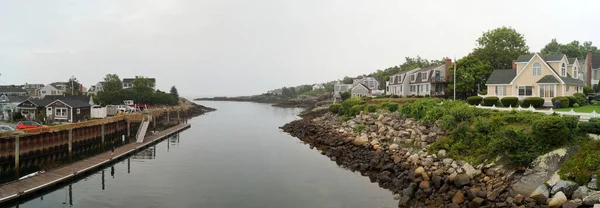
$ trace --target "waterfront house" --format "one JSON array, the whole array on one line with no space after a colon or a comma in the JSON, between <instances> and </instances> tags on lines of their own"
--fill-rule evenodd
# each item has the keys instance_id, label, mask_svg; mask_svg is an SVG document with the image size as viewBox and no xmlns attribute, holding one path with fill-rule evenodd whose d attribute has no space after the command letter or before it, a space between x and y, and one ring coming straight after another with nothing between
<instances>
[{"instance_id":1,"label":"waterfront house","mask_svg":"<svg viewBox=\"0 0 600 208\"><path fill-rule=\"evenodd\" d=\"M390 75L390 80L388 86L388 91L390 95L395 95L405 97L410 95L409 92L410 82L405 79L415 72L421 70L421 68L416 68L408 71L400 72L391 76Z\"/></svg>"},{"instance_id":2,"label":"waterfront house","mask_svg":"<svg viewBox=\"0 0 600 208\"><path fill-rule=\"evenodd\" d=\"M334 97L336 98L340 98L340 95L341 93L349 91L353 86L352 84L344 84L338 81L334 86Z\"/></svg>"},{"instance_id":3,"label":"waterfront house","mask_svg":"<svg viewBox=\"0 0 600 208\"><path fill-rule=\"evenodd\" d=\"M581 67L577 59L568 59L565 54L543 55L536 53L535 54L523 55L516 60L513 65L513 69L505 69L495 70L488 79L486 83L488 93L487 96L496 96L500 98L508 96L515 97L522 99L528 97L541 97L546 101L545 106L552 106L551 99L558 96L570 96L576 93L583 91L584 82L578 78Z\"/></svg>"},{"instance_id":4,"label":"waterfront house","mask_svg":"<svg viewBox=\"0 0 600 208\"><path fill-rule=\"evenodd\" d=\"M368 97L372 96L372 89L370 88L366 85L362 83L357 83L351 90L351 96L354 97Z\"/></svg>"},{"instance_id":5,"label":"waterfront house","mask_svg":"<svg viewBox=\"0 0 600 208\"><path fill-rule=\"evenodd\" d=\"M18 104L19 104L29 98L29 96L20 96L4 95L0 95L0 120L9 120L11 115L15 112L19 112Z\"/></svg>"},{"instance_id":6,"label":"waterfront house","mask_svg":"<svg viewBox=\"0 0 600 208\"><path fill-rule=\"evenodd\" d=\"M31 96L36 96L40 89L44 87L44 84L33 84L25 83L27 84L23 85L23 89Z\"/></svg>"},{"instance_id":7,"label":"waterfront house","mask_svg":"<svg viewBox=\"0 0 600 208\"><path fill-rule=\"evenodd\" d=\"M312 86L312 90L317 90L324 89L324 86L321 84L316 84Z\"/></svg>"},{"instance_id":8,"label":"waterfront house","mask_svg":"<svg viewBox=\"0 0 600 208\"><path fill-rule=\"evenodd\" d=\"M136 79L134 78L125 78L122 80L123 88L124 89L130 88L134 87L133 82ZM149 80L156 86L156 80L155 78L151 78L143 77ZM138 78L138 76L135 77Z\"/></svg>"},{"instance_id":9,"label":"waterfront house","mask_svg":"<svg viewBox=\"0 0 600 208\"><path fill-rule=\"evenodd\" d=\"M352 97L358 97L371 96L374 94L372 94L374 90L379 90L379 88L380 82L375 78L371 76L360 76L353 80L352 88L350 89Z\"/></svg>"},{"instance_id":10,"label":"waterfront house","mask_svg":"<svg viewBox=\"0 0 600 208\"><path fill-rule=\"evenodd\" d=\"M46 112L46 106L55 100L49 99L34 99L30 98L26 100L17 105L18 109L19 108L21 113L26 119L31 120L35 120L36 116L42 113Z\"/></svg>"},{"instance_id":11,"label":"waterfront house","mask_svg":"<svg viewBox=\"0 0 600 208\"><path fill-rule=\"evenodd\" d=\"M37 94L36 98L43 99L45 96L50 95L63 95L66 88L66 87L61 84L53 83L50 84L45 86L41 88Z\"/></svg>"},{"instance_id":12,"label":"waterfront house","mask_svg":"<svg viewBox=\"0 0 600 208\"><path fill-rule=\"evenodd\" d=\"M425 68L418 68L403 72L390 76L389 92L393 95L403 96L404 97L414 95L427 96L425 95L436 96L445 96L445 92L449 82L449 69L453 63L450 59L446 59L444 64Z\"/></svg>"},{"instance_id":13,"label":"waterfront house","mask_svg":"<svg viewBox=\"0 0 600 208\"><path fill-rule=\"evenodd\" d=\"M92 97L88 95L49 95L45 97L47 98L45 99L56 100L78 100L89 104L90 105L95 105L95 104Z\"/></svg>"},{"instance_id":14,"label":"waterfront house","mask_svg":"<svg viewBox=\"0 0 600 208\"><path fill-rule=\"evenodd\" d=\"M46 106L47 115L49 120L56 122L77 122L86 120L90 118L91 109L91 105L87 102L76 99L57 99L47 105Z\"/></svg>"},{"instance_id":15,"label":"waterfront house","mask_svg":"<svg viewBox=\"0 0 600 208\"><path fill-rule=\"evenodd\" d=\"M23 88L23 86L17 85L2 85L4 86L0 86L0 95L4 95L19 96L23 96L27 95L27 90L26 92Z\"/></svg>"}]
</instances>

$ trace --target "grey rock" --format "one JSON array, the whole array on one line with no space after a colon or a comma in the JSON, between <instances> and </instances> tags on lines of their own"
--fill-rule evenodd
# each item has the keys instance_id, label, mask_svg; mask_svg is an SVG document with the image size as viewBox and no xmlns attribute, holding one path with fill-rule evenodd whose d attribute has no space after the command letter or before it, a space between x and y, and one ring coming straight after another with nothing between
<instances>
[{"instance_id":1,"label":"grey rock","mask_svg":"<svg viewBox=\"0 0 600 208\"><path fill-rule=\"evenodd\" d=\"M473 166L468 163L465 163L462 167L462 168L465 172L471 179L480 174L481 172L480 170L476 170Z\"/></svg>"},{"instance_id":2,"label":"grey rock","mask_svg":"<svg viewBox=\"0 0 600 208\"><path fill-rule=\"evenodd\" d=\"M446 158L442 160L442 163L445 165L451 165L454 160L450 158Z\"/></svg>"},{"instance_id":3,"label":"grey rock","mask_svg":"<svg viewBox=\"0 0 600 208\"><path fill-rule=\"evenodd\" d=\"M572 196L573 199L582 199L588 196L589 194L589 189L585 186L581 186L575 190Z\"/></svg>"},{"instance_id":4,"label":"grey rock","mask_svg":"<svg viewBox=\"0 0 600 208\"><path fill-rule=\"evenodd\" d=\"M543 184L539 186L530 194L530 197L538 202L538 204L546 204L550 194L548 188L545 184Z\"/></svg>"},{"instance_id":5,"label":"grey rock","mask_svg":"<svg viewBox=\"0 0 600 208\"><path fill-rule=\"evenodd\" d=\"M398 205L400 207L406 207L408 202L410 199L410 197L408 196L402 196L404 197L400 198Z\"/></svg>"},{"instance_id":6,"label":"grey rock","mask_svg":"<svg viewBox=\"0 0 600 208\"><path fill-rule=\"evenodd\" d=\"M454 182L455 186L459 188L465 186L465 185L469 185L471 181L469 180L471 179L468 175L464 174L459 174L454 178Z\"/></svg>"},{"instance_id":7,"label":"grey rock","mask_svg":"<svg viewBox=\"0 0 600 208\"><path fill-rule=\"evenodd\" d=\"M583 199L583 204L589 206L593 206L595 204L600 203L600 191L597 191L590 193L588 196Z\"/></svg>"},{"instance_id":8,"label":"grey rock","mask_svg":"<svg viewBox=\"0 0 600 208\"><path fill-rule=\"evenodd\" d=\"M580 199L573 199L575 200L571 200L566 203L562 205L562 208L576 208L582 205L582 200Z\"/></svg>"},{"instance_id":9,"label":"grey rock","mask_svg":"<svg viewBox=\"0 0 600 208\"><path fill-rule=\"evenodd\" d=\"M435 175L434 177L433 175L432 181L435 187L436 188L440 188L443 182L443 178L439 176Z\"/></svg>"},{"instance_id":10,"label":"grey rock","mask_svg":"<svg viewBox=\"0 0 600 208\"><path fill-rule=\"evenodd\" d=\"M437 154L437 157L442 159L447 157L447 155L446 150L439 150Z\"/></svg>"},{"instance_id":11,"label":"grey rock","mask_svg":"<svg viewBox=\"0 0 600 208\"><path fill-rule=\"evenodd\" d=\"M551 195L552 193L553 195L559 192L563 192L566 196L572 196L573 192L580 186L576 183L562 180L559 180L553 187L551 191Z\"/></svg>"},{"instance_id":12,"label":"grey rock","mask_svg":"<svg viewBox=\"0 0 600 208\"><path fill-rule=\"evenodd\" d=\"M587 183L588 188L592 189L593 190L598 190L598 187L597 174L594 174L593 173L592 178L588 184Z\"/></svg>"}]
</instances>

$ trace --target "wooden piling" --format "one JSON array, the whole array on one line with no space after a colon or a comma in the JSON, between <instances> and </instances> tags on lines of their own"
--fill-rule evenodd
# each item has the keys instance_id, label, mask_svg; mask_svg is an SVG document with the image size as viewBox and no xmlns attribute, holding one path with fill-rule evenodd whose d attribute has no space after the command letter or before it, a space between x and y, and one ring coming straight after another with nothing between
<instances>
[{"instance_id":1,"label":"wooden piling","mask_svg":"<svg viewBox=\"0 0 600 208\"><path fill-rule=\"evenodd\" d=\"M105 148L105 124L103 124L105 123L101 124L101 144L103 151Z\"/></svg>"},{"instance_id":2,"label":"wooden piling","mask_svg":"<svg viewBox=\"0 0 600 208\"><path fill-rule=\"evenodd\" d=\"M18 135L16 136L15 137L15 165L16 177L19 178L20 176L20 171L19 156L20 158L19 147L20 139Z\"/></svg>"},{"instance_id":3,"label":"wooden piling","mask_svg":"<svg viewBox=\"0 0 600 208\"><path fill-rule=\"evenodd\" d=\"M73 129L69 129L68 132L68 153L69 161L71 164L72 160L72 154L73 138Z\"/></svg>"}]
</instances>

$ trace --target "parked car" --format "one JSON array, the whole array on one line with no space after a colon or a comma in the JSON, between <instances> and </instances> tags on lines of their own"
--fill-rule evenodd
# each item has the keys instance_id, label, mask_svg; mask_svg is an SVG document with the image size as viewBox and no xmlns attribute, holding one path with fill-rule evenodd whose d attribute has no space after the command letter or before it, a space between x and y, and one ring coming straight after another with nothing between
<instances>
[{"instance_id":1,"label":"parked car","mask_svg":"<svg viewBox=\"0 0 600 208\"><path fill-rule=\"evenodd\" d=\"M15 130L14 128L6 125L0 125L0 132L5 131L11 131Z\"/></svg>"},{"instance_id":2,"label":"parked car","mask_svg":"<svg viewBox=\"0 0 600 208\"><path fill-rule=\"evenodd\" d=\"M21 121L23 122L19 122L16 126L17 128L15 129L19 130L36 129L47 129L47 126L45 126L33 121Z\"/></svg>"}]
</instances>

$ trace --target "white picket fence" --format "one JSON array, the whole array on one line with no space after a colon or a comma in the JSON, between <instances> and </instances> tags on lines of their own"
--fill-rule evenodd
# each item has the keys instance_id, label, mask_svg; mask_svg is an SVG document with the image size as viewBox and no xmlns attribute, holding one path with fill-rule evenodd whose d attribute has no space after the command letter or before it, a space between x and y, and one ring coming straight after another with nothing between
<instances>
[{"instance_id":1,"label":"white picket fence","mask_svg":"<svg viewBox=\"0 0 600 208\"><path fill-rule=\"evenodd\" d=\"M507 107L509 108L501 107L496 107L495 105L491 106L483 106L480 104L474 107L479 108L496 110L505 111L510 111L514 110L519 111L529 111L550 114L556 113L562 116L564 115L573 116L577 116L582 120L586 121L590 119L591 118L600 118L600 114L596 113L595 109L593 112L589 113L580 113L576 112L572 109L568 112L559 111L555 111L551 108L548 110L540 110L536 109L531 106L528 108L523 108L519 106L517 108Z\"/></svg>"}]
</instances>

